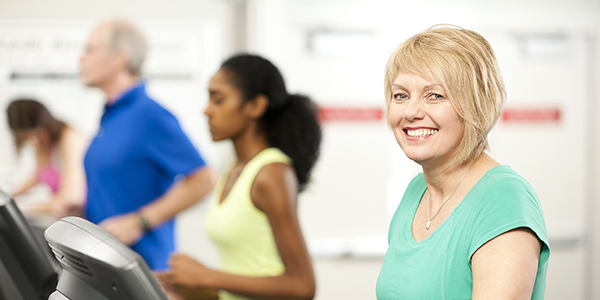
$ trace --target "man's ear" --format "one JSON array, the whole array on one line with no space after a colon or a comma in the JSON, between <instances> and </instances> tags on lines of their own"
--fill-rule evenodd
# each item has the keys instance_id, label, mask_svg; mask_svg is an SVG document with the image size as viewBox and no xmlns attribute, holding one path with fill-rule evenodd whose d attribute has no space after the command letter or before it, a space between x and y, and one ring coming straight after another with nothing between
<instances>
[{"instance_id":1,"label":"man's ear","mask_svg":"<svg viewBox=\"0 0 600 300\"><path fill-rule=\"evenodd\" d=\"M114 63L120 67L118 68L122 68L126 70L127 70L127 63L129 59L128 54L121 50L117 50L112 54Z\"/></svg>"},{"instance_id":2,"label":"man's ear","mask_svg":"<svg viewBox=\"0 0 600 300\"><path fill-rule=\"evenodd\" d=\"M249 116L253 118L258 119L263 116L266 112L269 104L269 100L268 97L263 94L259 94L250 101L247 101L244 106L244 110L248 115Z\"/></svg>"}]
</instances>

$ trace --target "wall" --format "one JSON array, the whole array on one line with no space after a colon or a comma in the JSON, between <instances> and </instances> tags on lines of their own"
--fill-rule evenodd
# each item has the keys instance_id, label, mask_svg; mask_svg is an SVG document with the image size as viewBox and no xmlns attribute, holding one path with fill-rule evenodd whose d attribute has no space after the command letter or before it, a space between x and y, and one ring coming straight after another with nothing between
<instances>
[{"instance_id":1,"label":"wall","mask_svg":"<svg viewBox=\"0 0 600 300\"><path fill-rule=\"evenodd\" d=\"M592 105L589 114L591 117L593 124L590 132L591 158L588 177L588 181L592 189L590 196L591 200L587 207L590 224L590 231L587 238L587 242L590 250L588 257L590 267L588 281L590 299L596 299L600 298L600 286L594 283L600 282L600 220L597 219L600 214L600 171L600 137L600 120L596 117L600 115L600 86L596 83L600 81L600 75L598 71L600 68L600 30L596 27L592 34L595 38L591 48L593 55L593 60L589 67L591 71L589 77L592 84L590 91L592 98Z\"/></svg>"}]
</instances>

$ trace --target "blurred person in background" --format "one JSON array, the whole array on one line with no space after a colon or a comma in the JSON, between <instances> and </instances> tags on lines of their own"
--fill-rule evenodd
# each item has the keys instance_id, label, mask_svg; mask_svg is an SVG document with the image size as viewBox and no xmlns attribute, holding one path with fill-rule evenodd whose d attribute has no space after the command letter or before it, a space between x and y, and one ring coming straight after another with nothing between
<instances>
[{"instance_id":1,"label":"blurred person in background","mask_svg":"<svg viewBox=\"0 0 600 300\"><path fill-rule=\"evenodd\" d=\"M25 144L29 143L35 150L37 164L36 170L11 196L16 197L22 195L38 184L46 184L52 192L52 197L46 201L38 202L26 209L24 213L45 214L50 213L53 218L61 218L68 215L81 215L81 209L85 199L86 190L83 163L83 158L87 144L81 134L63 122L55 118L44 105L34 99L20 98L12 101L6 109L8 125L13 135L17 153L19 156Z\"/></svg>"},{"instance_id":2,"label":"blurred person in background","mask_svg":"<svg viewBox=\"0 0 600 300\"><path fill-rule=\"evenodd\" d=\"M489 148L487 136L499 117L505 98L505 90L494 53L489 43L479 33L450 25L434 26L399 45L391 56L386 67L385 84L388 123L399 145L407 156L421 166L423 172L415 177L409 185L391 222L388 237L389 246L377 283L376 292L379 299L543 299L550 250L541 205L534 189L527 181L508 166L500 164L484 151Z\"/></svg>"},{"instance_id":3,"label":"blurred person in background","mask_svg":"<svg viewBox=\"0 0 600 300\"><path fill-rule=\"evenodd\" d=\"M171 271L157 276L167 290L177 293L178 288L206 290L220 290L219 300L244 299L313 299L315 291L315 281L311 261L300 228L297 215L297 194L304 189L309 181L310 172L318 157L321 138L321 131L317 119L315 104L308 97L288 94L281 74L274 65L262 57L244 54L232 57L224 62L219 70L212 78L209 85L210 101L205 111L213 141L232 140L235 149L236 157L225 169L218 181L205 222L207 234L217 246L221 255L221 270L212 270L182 253L173 255L170 261Z\"/></svg>"},{"instance_id":4,"label":"blurred person in background","mask_svg":"<svg viewBox=\"0 0 600 300\"><path fill-rule=\"evenodd\" d=\"M180 212L197 203L213 189L213 180L211 172L198 152L184 133L175 117L146 94L146 83L140 78L142 65L146 56L147 44L144 36L133 24L124 20L112 20L99 23L91 32L80 60L81 80L85 85L98 88L105 93L106 103L99 130L86 153L84 162L88 187L88 194L85 215L91 222L98 224L141 255L152 270L166 269L169 254L175 250L174 233L174 217Z\"/></svg>"}]
</instances>

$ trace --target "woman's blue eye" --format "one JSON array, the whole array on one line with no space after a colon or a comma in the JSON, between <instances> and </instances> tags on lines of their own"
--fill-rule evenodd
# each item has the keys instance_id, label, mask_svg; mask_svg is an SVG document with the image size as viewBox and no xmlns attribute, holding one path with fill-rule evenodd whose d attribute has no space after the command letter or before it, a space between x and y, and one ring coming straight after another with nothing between
<instances>
[{"instance_id":1,"label":"woman's blue eye","mask_svg":"<svg viewBox=\"0 0 600 300\"><path fill-rule=\"evenodd\" d=\"M434 93L430 93L432 94L427 95L426 99L429 100L442 100L446 99L445 96L438 94Z\"/></svg>"},{"instance_id":2,"label":"woman's blue eye","mask_svg":"<svg viewBox=\"0 0 600 300\"><path fill-rule=\"evenodd\" d=\"M408 99L408 96L405 94L404 94L398 93L400 94L395 94L393 95L393 99L396 101L403 101Z\"/></svg>"}]
</instances>

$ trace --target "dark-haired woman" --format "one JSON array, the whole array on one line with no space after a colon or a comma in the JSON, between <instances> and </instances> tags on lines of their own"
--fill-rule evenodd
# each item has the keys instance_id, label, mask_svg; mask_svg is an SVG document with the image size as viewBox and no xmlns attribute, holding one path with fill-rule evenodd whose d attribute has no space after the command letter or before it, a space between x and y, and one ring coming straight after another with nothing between
<instances>
[{"instance_id":1,"label":"dark-haired woman","mask_svg":"<svg viewBox=\"0 0 600 300\"><path fill-rule=\"evenodd\" d=\"M172 270L158 277L168 285L209 288L221 290L219 300L268 298L287 299L313 299L315 291L315 280L309 255L299 225L296 212L296 196L308 183L310 171L317 159L321 137L321 132L316 115L316 107L308 97L287 94L282 76L274 65L261 57L249 55L239 55L226 60L209 84L210 101L205 113L208 117L209 127L214 141L232 139L237 157L226 169L217 184L213 197L213 201L206 217L206 231L219 249L221 256L221 271L208 269L187 256L179 254L172 256L170 263Z\"/></svg>"},{"instance_id":2,"label":"dark-haired woman","mask_svg":"<svg viewBox=\"0 0 600 300\"><path fill-rule=\"evenodd\" d=\"M85 198L85 178L83 166L83 155L85 151L85 142L83 136L60 120L55 119L45 106L37 101L30 99L16 99L10 103L6 109L8 125L13 135L17 153L18 155L26 143L30 143L34 147L37 160L36 172L19 188L12 195L17 196L24 194L33 187L39 184L45 184L50 188L53 194L52 198L31 208L34 213L51 213L56 219L69 215L77 214Z\"/></svg>"}]
</instances>

